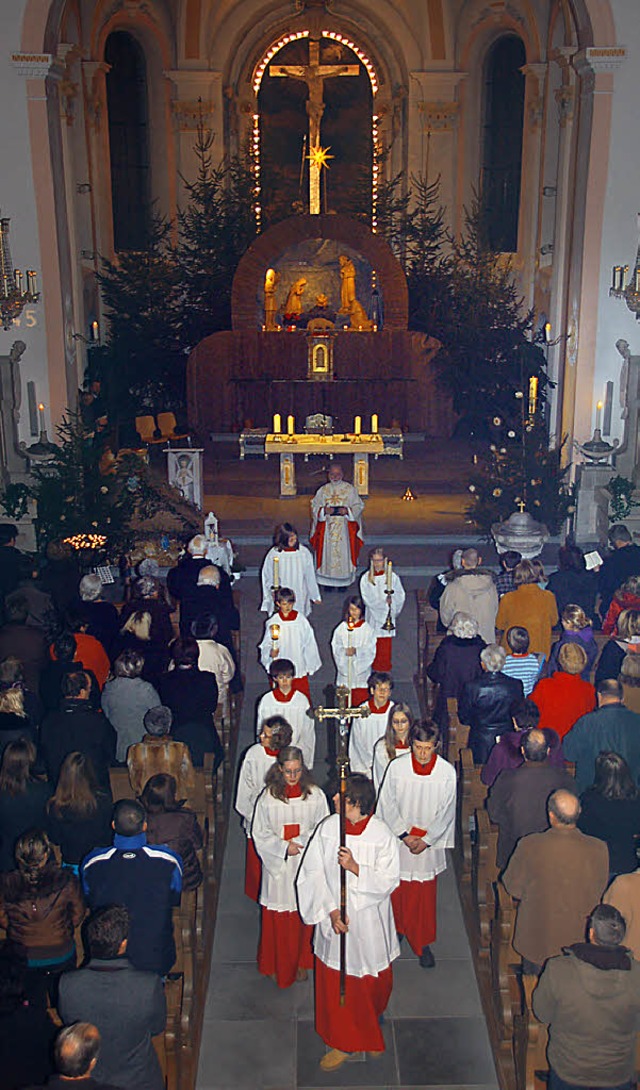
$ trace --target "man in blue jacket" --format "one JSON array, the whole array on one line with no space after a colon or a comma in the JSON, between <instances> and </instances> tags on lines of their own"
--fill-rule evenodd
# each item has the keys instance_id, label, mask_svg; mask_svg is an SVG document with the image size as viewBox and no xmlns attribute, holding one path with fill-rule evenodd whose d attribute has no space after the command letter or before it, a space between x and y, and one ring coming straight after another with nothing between
<instances>
[{"instance_id":1,"label":"man in blue jacket","mask_svg":"<svg viewBox=\"0 0 640 1090\"><path fill-rule=\"evenodd\" d=\"M82 883L86 899L92 910L111 904L122 904L128 909L131 921L127 951L129 959L136 969L152 971L164 976L170 971L176 957L172 921L172 908L179 904L182 887L182 863L180 857L164 845L148 845L146 838L146 813L141 804L132 799L123 799L115 804L113 818L114 846L94 849L84 860L81 870Z\"/></svg>"}]
</instances>

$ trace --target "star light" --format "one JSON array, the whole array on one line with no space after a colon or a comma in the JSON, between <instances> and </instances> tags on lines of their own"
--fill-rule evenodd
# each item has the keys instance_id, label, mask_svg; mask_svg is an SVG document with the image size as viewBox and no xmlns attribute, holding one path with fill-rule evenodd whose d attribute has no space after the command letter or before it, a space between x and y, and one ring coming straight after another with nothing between
<instances>
[{"instance_id":1,"label":"star light","mask_svg":"<svg viewBox=\"0 0 640 1090\"><path fill-rule=\"evenodd\" d=\"M318 144L313 148L311 148L308 158L309 162L320 170L323 168L329 169L328 160L333 159L334 155L329 155L330 147L324 148Z\"/></svg>"}]
</instances>

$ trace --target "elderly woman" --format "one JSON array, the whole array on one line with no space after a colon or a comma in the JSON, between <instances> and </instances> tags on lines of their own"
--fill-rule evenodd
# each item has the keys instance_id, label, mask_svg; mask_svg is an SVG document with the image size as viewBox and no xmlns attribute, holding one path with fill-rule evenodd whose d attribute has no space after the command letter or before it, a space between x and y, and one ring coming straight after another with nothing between
<instances>
[{"instance_id":1,"label":"elderly woman","mask_svg":"<svg viewBox=\"0 0 640 1090\"><path fill-rule=\"evenodd\" d=\"M504 649L493 643L480 652L482 676L464 683L458 705L458 713L461 723L470 725L469 746L472 750L474 763L480 765L485 763L496 740L502 733L512 730L512 706L524 700L523 686L519 679L509 677L501 671L507 658Z\"/></svg>"},{"instance_id":2,"label":"elderly woman","mask_svg":"<svg viewBox=\"0 0 640 1090\"><path fill-rule=\"evenodd\" d=\"M87 633L100 641L109 656L112 648L120 627L119 613L113 603L104 600L102 596L103 584L99 575L91 573L82 577L79 584L79 594L82 604L79 610L87 620Z\"/></svg>"},{"instance_id":3,"label":"elderly woman","mask_svg":"<svg viewBox=\"0 0 640 1090\"><path fill-rule=\"evenodd\" d=\"M171 618L171 611L167 603L158 580L152 576L144 575L133 583L131 600L124 605L120 617L120 622L123 626L133 613L144 612L150 614L151 622L149 637L154 647L164 649L174 636Z\"/></svg>"},{"instance_id":4,"label":"elderly woman","mask_svg":"<svg viewBox=\"0 0 640 1090\"><path fill-rule=\"evenodd\" d=\"M551 637L552 629L558 622L558 611L554 594L538 586L539 573L530 560L523 560L515 567L514 578L515 590L508 593L500 600L496 621L496 631L501 633L501 643L506 648L506 632L513 626L520 626L526 628L529 634L529 652L537 654L544 654L548 659L551 649Z\"/></svg>"},{"instance_id":5,"label":"elderly woman","mask_svg":"<svg viewBox=\"0 0 640 1090\"><path fill-rule=\"evenodd\" d=\"M137 650L128 650L119 655L114 664L113 677L105 685L102 696L102 709L116 731L117 736L116 761L123 763L126 759L129 746L142 740L144 733L144 716L150 708L160 706L161 700L155 688L141 677L145 660Z\"/></svg>"},{"instance_id":6,"label":"elderly woman","mask_svg":"<svg viewBox=\"0 0 640 1090\"><path fill-rule=\"evenodd\" d=\"M444 755L446 755L449 722L447 707L448 697L459 699L465 682L481 677L482 669L480 663L480 653L486 645L478 630L478 621L469 614L460 611L455 613L448 628L447 635L437 648L433 659L427 670L427 674L431 681L438 685L438 692L433 717L440 727Z\"/></svg>"}]
</instances>

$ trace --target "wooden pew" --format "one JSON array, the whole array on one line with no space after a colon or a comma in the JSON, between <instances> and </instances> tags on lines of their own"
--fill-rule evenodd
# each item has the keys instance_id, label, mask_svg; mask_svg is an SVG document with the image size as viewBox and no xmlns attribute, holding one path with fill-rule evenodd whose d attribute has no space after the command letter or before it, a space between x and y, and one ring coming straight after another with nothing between
<instances>
[{"instance_id":1,"label":"wooden pew","mask_svg":"<svg viewBox=\"0 0 640 1090\"><path fill-rule=\"evenodd\" d=\"M498 827L492 823L484 806L476 809L476 842L474 856L474 889L478 918L478 927L480 947L486 952L490 944L491 934L491 925L495 912L495 885L499 873L496 858L498 834Z\"/></svg>"},{"instance_id":2,"label":"wooden pew","mask_svg":"<svg viewBox=\"0 0 640 1090\"><path fill-rule=\"evenodd\" d=\"M461 749L458 762L460 803L459 810L459 830L463 861L463 876L464 880L470 880L473 862L473 842L475 831L475 811L483 807L487 790L481 779L481 766L474 766L473 757L470 749Z\"/></svg>"},{"instance_id":3,"label":"wooden pew","mask_svg":"<svg viewBox=\"0 0 640 1090\"><path fill-rule=\"evenodd\" d=\"M545 1090L547 1084L544 1077L548 1070L546 1051L548 1040L547 1026L537 1020L532 1008L532 996L539 978L529 975L522 975L523 1014L516 1021L514 1040L514 1056L517 1090Z\"/></svg>"},{"instance_id":4,"label":"wooden pew","mask_svg":"<svg viewBox=\"0 0 640 1090\"><path fill-rule=\"evenodd\" d=\"M451 697L447 699L447 704L449 723L448 760L455 766L457 766L461 750L465 749L468 745L469 727L461 723L458 716L458 703L456 698Z\"/></svg>"},{"instance_id":5,"label":"wooden pew","mask_svg":"<svg viewBox=\"0 0 640 1090\"><path fill-rule=\"evenodd\" d=\"M514 1017L522 1011L520 986L516 973L521 959L512 946L516 915L516 905L500 881L496 882L496 913L491 925L491 941L490 952L493 1006L499 1036L502 1043L501 1047L510 1047L514 1029Z\"/></svg>"}]
</instances>

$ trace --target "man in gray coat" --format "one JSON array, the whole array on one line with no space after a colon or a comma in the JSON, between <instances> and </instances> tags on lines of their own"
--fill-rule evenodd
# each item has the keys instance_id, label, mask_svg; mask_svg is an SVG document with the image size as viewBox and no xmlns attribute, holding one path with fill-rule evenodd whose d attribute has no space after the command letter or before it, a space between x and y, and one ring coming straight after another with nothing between
<instances>
[{"instance_id":1,"label":"man in gray coat","mask_svg":"<svg viewBox=\"0 0 640 1090\"><path fill-rule=\"evenodd\" d=\"M65 973L60 980L58 1010L64 1022L88 1021L98 1027L101 1039L101 1048L94 1074L97 1080L128 1090L164 1090L164 1080L151 1038L164 1031L166 1017L166 1008L162 980L157 974L135 969L125 956L129 929L129 913L123 906L112 905L99 910L89 919L86 929L90 958L85 968Z\"/></svg>"}]
</instances>

